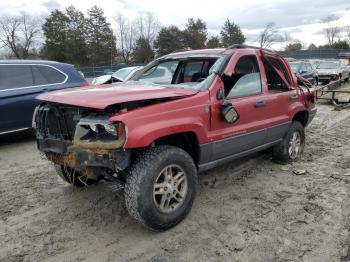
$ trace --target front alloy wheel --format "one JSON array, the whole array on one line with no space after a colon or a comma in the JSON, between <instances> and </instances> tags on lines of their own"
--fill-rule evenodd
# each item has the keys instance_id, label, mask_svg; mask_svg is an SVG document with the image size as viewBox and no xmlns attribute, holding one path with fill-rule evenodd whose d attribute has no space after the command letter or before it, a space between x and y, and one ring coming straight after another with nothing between
<instances>
[{"instance_id":1,"label":"front alloy wheel","mask_svg":"<svg viewBox=\"0 0 350 262\"><path fill-rule=\"evenodd\" d=\"M153 198L155 206L157 207L159 211L166 213L172 212L178 208L182 205L187 194L188 188L187 176L184 171L180 166L176 165L169 165L162 170L158 176L154 185L153 194Z\"/></svg>"}]
</instances>

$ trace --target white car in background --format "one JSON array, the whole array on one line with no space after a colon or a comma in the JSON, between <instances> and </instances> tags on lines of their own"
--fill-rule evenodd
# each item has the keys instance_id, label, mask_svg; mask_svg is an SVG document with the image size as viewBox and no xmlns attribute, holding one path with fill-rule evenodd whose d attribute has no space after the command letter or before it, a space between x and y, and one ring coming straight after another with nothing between
<instances>
[{"instance_id":1,"label":"white car in background","mask_svg":"<svg viewBox=\"0 0 350 262\"><path fill-rule=\"evenodd\" d=\"M139 70L143 67L141 66L130 66L132 67L128 67L122 68L110 75L104 75L94 78L92 82L92 85L97 85L110 84L116 82L123 82L127 81L131 77Z\"/></svg>"}]
</instances>

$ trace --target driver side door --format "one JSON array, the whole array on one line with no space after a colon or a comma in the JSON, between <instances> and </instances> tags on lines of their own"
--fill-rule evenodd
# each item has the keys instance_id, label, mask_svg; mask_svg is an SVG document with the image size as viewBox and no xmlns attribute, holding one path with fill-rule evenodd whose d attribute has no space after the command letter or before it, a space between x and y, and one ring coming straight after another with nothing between
<instances>
[{"instance_id":1,"label":"driver side door","mask_svg":"<svg viewBox=\"0 0 350 262\"><path fill-rule=\"evenodd\" d=\"M212 129L215 139L212 150L212 160L216 160L246 152L258 147L264 145L267 137L267 117L268 103L267 95L264 91L263 84L260 71L261 63L255 55L246 55L238 58L234 67L234 71L225 84L225 100L231 103L238 115L238 120L234 123L227 123L221 115L221 101L216 101L213 106L212 115Z\"/></svg>"}]
</instances>

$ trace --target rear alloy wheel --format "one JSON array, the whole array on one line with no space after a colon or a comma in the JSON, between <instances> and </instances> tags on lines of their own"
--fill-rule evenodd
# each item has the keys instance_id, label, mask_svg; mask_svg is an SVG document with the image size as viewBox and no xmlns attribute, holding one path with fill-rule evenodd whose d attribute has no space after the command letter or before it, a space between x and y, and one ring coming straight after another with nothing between
<instances>
[{"instance_id":1,"label":"rear alloy wheel","mask_svg":"<svg viewBox=\"0 0 350 262\"><path fill-rule=\"evenodd\" d=\"M154 147L140 154L132 165L129 173L127 176L124 190L126 207L132 217L147 227L153 230L160 231L168 229L178 224L186 217L192 206L196 194L197 180L197 170L192 158L188 153L181 149L176 147L163 145Z\"/></svg>"},{"instance_id":2,"label":"rear alloy wheel","mask_svg":"<svg viewBox=\"0 0 350 262\"><path fill-rule=\"evenodd\" d=\"M293 121L290 128L288 132L282 141L277 145L273 147L273 160L278 163L283 164L291 163L299 158L303 152L305 142L305 138L304 127L301 123L297 121Z\"/></svg>"},{"instance_id":3,"label":"rear alloy wheel","mask_svg":"<svg viewBox=\"0 0 350 262\"><path fill-rule=\"evenodd\" d=\"M288 154L289 154L290 159L294 160L295 159L298 157L300 149L301 149L301 137L299 131L294 131L289 142Z\"/></svg>"}]
</instances>

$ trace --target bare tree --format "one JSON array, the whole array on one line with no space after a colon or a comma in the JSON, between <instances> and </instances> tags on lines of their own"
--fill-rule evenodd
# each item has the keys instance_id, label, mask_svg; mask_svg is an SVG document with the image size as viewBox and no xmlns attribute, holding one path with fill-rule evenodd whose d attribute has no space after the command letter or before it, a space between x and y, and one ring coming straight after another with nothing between
<instances>
[{"instance_id":1,"label":"bare tree","mask_svg":"<svg viewBox=\"0 0 350 262\"><path fill-rule=\"evenodd\" d=\"M136 39L136 30L134 24L125 18L122 14L118 13L115 18L114 18L117 24L117 44L118 48L117 48L123 59L125 63L129 63L130 62L132 53L135 47Z\"/></svg>"},{"instance_id":2,"label":"bare tree","mask_svg":"<svg viewBox=\"0 0 350 262\"><path fill-rule=\"evenodd\" d=\"M153 13L149 12L145 13L140 13L137 19L135 24L136 24L138 28L138 38L142 37L143 39L147 40L150 45L153 46L153 43L159 31L160 27L160 23L157 19Z\"/></svg>"},{"instance_id":3,"label":"bare tree","mask_svg":"<svg viewBox=\"0 0 350 262\"><path fill-rule=\"evenodd\" d=\"M274 22L271 22L267 24L264 29L260 32L258 40L261 48L269 48L273 42L279 41L280 37L278 34L278 30L277 30Z\"/></svg>"},{"instance_id":4,"label":"bare tree","mask_svg":"<svg viewBox=\"0 0 350 262\"><path fill-rule=\"evenodd\" d=\"M323 29L323 30L329 46L333 46L336 41L336 37L337 39L339 36L340 31L338 27L331 24L333 22L339 19L340 18L334 15L329 15L323 20L326 24L326 28Z\"/></svg>"},{"instance_id":5,"label":"bare tree","mask_svg":"<svg viewBox=\"0 0 350 262\"><path fill-rule=\"evenodd\" d=\"M20 59L24 59L29 57L31 51L32 53L35 48L35 46L38 42L38 39L41 33L41 19L28 16L25 12L20 15L11 17L9 16L4 16L0 17L0 43L2 48L7 48L11 51L12 55Z\"/></svg>"}]
</instances>

